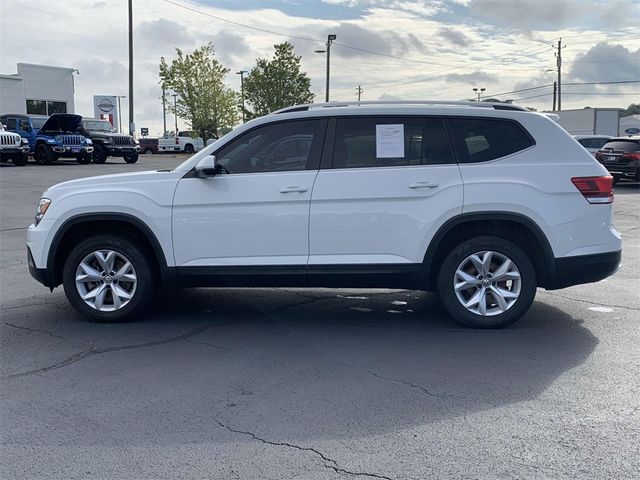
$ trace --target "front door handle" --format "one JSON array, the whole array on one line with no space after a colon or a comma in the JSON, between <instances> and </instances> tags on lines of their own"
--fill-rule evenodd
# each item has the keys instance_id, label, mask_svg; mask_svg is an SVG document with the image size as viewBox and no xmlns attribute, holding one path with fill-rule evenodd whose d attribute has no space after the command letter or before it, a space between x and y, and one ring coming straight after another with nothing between
<instances>
[{"instance_id":1,"label":"front door handle","mask_svg":"<svg viewBox=\"0 0 640 480\"><path fill-rule=\"evenodd\" d=\"M293 186L289 186L287 187L281 187L279 191L281 192L279 193L289 193L296 192L303 193L308 191L308 187Z\"/></svg>"},{"instance_id":2,"label":"front door handle","mask_svg":"<svg viewBox=\"0 0 640 480\"><path fill-rule=\"evenodd\" d=\"M409 188L413 189L424 188L437 188L440 184L435 182L422 181L418 181L413 183L409 185Z\"/></svg>"}]
</instances>

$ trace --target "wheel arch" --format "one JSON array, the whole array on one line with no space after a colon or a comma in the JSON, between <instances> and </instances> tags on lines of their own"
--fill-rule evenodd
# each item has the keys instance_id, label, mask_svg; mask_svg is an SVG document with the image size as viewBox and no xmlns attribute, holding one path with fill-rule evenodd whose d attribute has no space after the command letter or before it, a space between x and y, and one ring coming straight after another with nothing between
<instances>
[{"instance_id":1,"label":"wheel arch","mask_svg":"<svg viewBox=\"0 0 640 480\"><path fill-rule=\"evenodd\" d=\"M57 231L48 250L45 285L51 288L59 286L62 282L62 272L65 260L73 247L78 241L100 232L126 235L142 242L143 246L148 250L156 264L162 283L169 284L175 283L175 269L168 267L166 257L159 241L151 229L139 219L131 215L123 213L90 213L76 215L66 220Z\"/></svg>"},{"instance_id":2,"label":"wheel arch","mask_svg":"<svg viewBox=\"0 0 640 480\"><path fill-rule=\"evenodd\" d=\"M423 260L423 277L422 282L428 290L435 290L437 283L437 276L443 261L449 251L461 242L473 237L487 235L493 235L512 242L520 248L530 257L536 271L538 286L545 287L555 275L556 268L555 257L552 249L546 236L538 224L525 215L511 212L484 212L482 213L468 213L455 216L443 224L434 236L428 247Z\"/></svg>"}]
</instances>

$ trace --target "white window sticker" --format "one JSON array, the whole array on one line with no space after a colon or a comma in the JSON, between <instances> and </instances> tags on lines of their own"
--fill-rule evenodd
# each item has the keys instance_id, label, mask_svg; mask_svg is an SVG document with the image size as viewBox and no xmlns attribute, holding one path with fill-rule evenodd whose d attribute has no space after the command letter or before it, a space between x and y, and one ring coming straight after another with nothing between
<instances>
[{"instance_id":1,"label":"white window sticker","mask_svg":"<svg viewBox=\"0 0 640 480\"><path fill-rule=\"evenodd\" d=\"M376 125L376 158L404 158L404 124L383 124L381 125Z\"/></svg>"}]
</instances>

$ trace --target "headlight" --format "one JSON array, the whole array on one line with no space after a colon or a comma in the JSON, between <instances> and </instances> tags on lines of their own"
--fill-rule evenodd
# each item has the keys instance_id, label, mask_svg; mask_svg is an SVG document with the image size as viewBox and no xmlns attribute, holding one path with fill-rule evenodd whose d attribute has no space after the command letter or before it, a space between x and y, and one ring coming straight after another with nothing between
<instances>
[{"instance_id":1,"label":"headlight","mask_svg":"<svg viewBox=\"0 0 640 480\"><path fill-rule=\"evenodd\" d=\"M40 222L44 216L49 207L51 200L47 198L41 198L38 204L34 221L34 224L37 226Z\"/></svg>"},{"instance_id":2,"label":"headlight","mask_svg":"<svg viewBox=\"0 0 640 480\"><path fill-rule=\"evenodd\" d=\"M54 140L59 143L62 143L62 137L58 135L54 137Z\"/></svg>"},{"instance_id":3,"label":"headlight","mask_svg":"<svg viewBox=\"0 0 640 480\"><path fill-rule=\"evenodd\" d=\"M113 139L108 137L103 140L103 141L105 144L109 144L113 143Z\"/></svg>"},{"instance_id":4,"label":"headlight","mask_svg":"<svg viewBox=\"0 0 640 480\"><path fill-rule=\"evenodd\" d=\"M88 138L85 139L87 145L92 145L92 140Z\"/></svg>"}]
</instances>

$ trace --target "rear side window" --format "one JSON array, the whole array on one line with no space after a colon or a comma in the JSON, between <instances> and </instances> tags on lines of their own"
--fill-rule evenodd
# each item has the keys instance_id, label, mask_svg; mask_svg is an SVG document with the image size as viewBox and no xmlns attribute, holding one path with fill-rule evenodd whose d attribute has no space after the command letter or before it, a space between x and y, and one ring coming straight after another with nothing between
<instances>
[{"instance_id":1,"label":"rear side window","mask_svg":"<svg viewBox=\"0 0 640 480\"><path fill-rule=\"evenodd\" d=\"M635 152L640 150L640 141L634 140L619 140L606 143L602 149L602 150L613 151L618 151L626 153Z\"/></svg>"},{"instance_id":2,"label":"rear side window","mask_svg":"<svg viewBox=\"0 0 640 480\"><path fill-rule=\"evenodd\" d=\"M526 149L536 144L522 126L516 122L508 120L479 118L449 118L447 121L459 163L473 163L491 161Z\"/></svg>"},{"instance_id":3,"label":"rear side window","mask_svg":"<svg viewBox=\"0 0 640 480\"><path fill-rule=\"evenodd\" d=\"M336 123L333 162L333 168L392 167L454 163L444 123L441 118L407 117L357 117L355 118L337 118Z\"/></svg>"}]
</instances>

